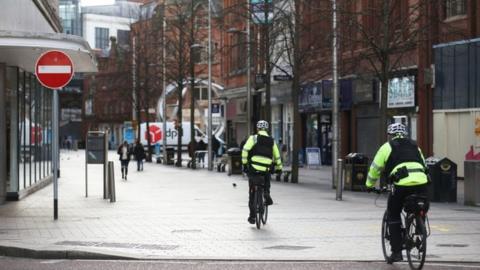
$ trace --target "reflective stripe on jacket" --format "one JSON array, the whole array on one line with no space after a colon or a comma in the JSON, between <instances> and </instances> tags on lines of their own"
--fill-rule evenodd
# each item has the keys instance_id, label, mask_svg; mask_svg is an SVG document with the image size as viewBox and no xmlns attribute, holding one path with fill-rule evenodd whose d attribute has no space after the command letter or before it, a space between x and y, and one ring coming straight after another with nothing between
<instances>
[{"instance_id":1,"label":"reflective stripe on jacket","mask_svg":"<svg viewBox=\"0 0 480 270\"><path fill-rule=\"evenodd\" d=\"M377 152L369 170L366 182L366 187L373 187L375 183L380 177L383 171L392 151L392 147L388 141L387 143L383 144ZM401 186L414 186L428 183L427 175L423 172L419 171L417 172L409 172L409 176L402 179L394 184ZM390 176L397 172L398 169L405 166L409 170L415 169L419 169L423 170L425 168L425 164L423 164L416 162L404 162L395 166L391 172L389 176ZM417 148L421 156L423 163L425 163L423 155L420 148ZM399 137L397 137L392 140L394 140Z\"/></svg>"},{"instance_id":2,"label":"reflective stripe on jacket","mask_svg":"<svg viewBox=\"0 0 480 270\"><path fill-rule=\"evenodd\" d=\"M282 170L282 164L279 151L277 146L274 141L272 149L272 153L273 161L272 158L254 154L249 157L249 153L257 142L257 136L265 136L269 137L268 133L262 130L255 135L250 136L243 147L242 152L242 163L245 165L250 164L253 169L260 172L269 172L272 164L275 164L275 170Z\"/></svg>"}]
</instances>

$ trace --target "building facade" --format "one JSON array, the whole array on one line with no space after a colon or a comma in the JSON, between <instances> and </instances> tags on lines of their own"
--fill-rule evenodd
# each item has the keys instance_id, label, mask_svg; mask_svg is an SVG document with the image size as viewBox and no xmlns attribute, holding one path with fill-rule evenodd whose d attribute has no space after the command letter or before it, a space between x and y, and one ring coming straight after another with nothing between
<instances>
[{"instance_id":1,"label":"building facade","mask_svg":"<svg viewBox=\"0 0 480 270\"><path fill-rule=\"evenodd\" d=\"M77 37L59 34L62 29L58 12L58 1L34 0L10 0L2 2L0 30L0 197L0 203L6 199L13 200L18 200L49 183L52 175L52 144L57 142L52 142L52 90L42 87L34 75L36 59L45 51L53 49L64 51L71 57L78 72L94 72L96 68L88 44L83 40Z\"/></svg>"}]
</instances>

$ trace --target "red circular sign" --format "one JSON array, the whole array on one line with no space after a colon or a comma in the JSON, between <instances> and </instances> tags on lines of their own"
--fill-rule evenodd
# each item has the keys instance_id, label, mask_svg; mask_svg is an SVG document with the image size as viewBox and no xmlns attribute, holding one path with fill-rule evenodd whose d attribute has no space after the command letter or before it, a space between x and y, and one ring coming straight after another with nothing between
<instances>
[{"instance_id":1,"label":"red circular sign","mask_svg":"<svg viewBox=\"0 0 480 270\"><path fill-rule=\"evenodd\" d=\"M162 140L162 130L156 125L149 125L149 126L150 142L152 143L156 143ZM148 134L149 133L145 132L145 140L149 141L148 140Z\"/></svg>"},{"instance_id":2,"label":"red circular sign","mask_svg":"<svg viewBox=\"0 0 480 270\"><path fill-rule=\"evenodd\" d=\"M60 51L48 51L40 56L37 61L35 68L35 73L40 83L44 86L48 88L55 89L59 89L63 87L69 83L72 78L74 73L73 68L73 63L68 55Z\"/></svg>"}]
</instances>

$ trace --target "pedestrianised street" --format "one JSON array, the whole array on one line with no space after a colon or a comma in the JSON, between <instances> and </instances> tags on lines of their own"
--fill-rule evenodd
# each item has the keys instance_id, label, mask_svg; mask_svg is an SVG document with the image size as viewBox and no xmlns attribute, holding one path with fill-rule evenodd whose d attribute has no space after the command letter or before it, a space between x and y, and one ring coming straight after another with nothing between
<instances>
[{"instance_id":1,"label":"pedestrianised street","mask_svg":"<svg viewBox=\"0 0 480 270\"><path fill-rule=\"evenodd\" d=\"M85 197L85 153L81 151L61 152L61 177L59 181L59 217L57 221L53 221L53 189L50 185L21 200L0 206L0 249L4 255L62 259L69 258L106 258L222 260L313 260L382 261L380 230L381 218L386 205L386 198L361 192L344 192L342 201L335 201L335 190L331 188L330 168L314 169L301 169L300 184L272 181L272 196L275 204L269 208L269 217L267 225L258 230L247 222L248 183L245 177L201 169L195 170L146 162L144 171L136 172L136 164L131 162L127 181L121 179L119 163L115 152L110 152L110 159L115 162L116 203L103 199L102 166L89 165L88 198ZM453 203L431 203L430 218L431 235L428 239L427 265L434 262L478 262L480 257L480 209Z\"/></svg>"}]
</instances>

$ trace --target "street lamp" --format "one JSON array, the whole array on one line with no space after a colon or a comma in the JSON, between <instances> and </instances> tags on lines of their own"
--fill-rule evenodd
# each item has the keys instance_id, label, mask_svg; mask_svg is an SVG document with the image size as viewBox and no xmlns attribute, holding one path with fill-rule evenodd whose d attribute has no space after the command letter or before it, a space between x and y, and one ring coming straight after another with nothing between
<instances>
[{"instance_id":1,"label":"street lamp","mask_svg":"<svg viewBox=\"0 0 480 270\"><path fill-rule=\"evenodd\" d=\"M247 27L246 31L241 31L235 28L231 28L227 30L227 33L241 34L245 34L247 37L247 86L246 84L247 90L247 134L250 135L251 133L251 79L251 53L250 32L250 20L251 19L247 18Z\"/></svg>"},{"instance_id":2,"label":"street lamp","mask_svg":"<svg viewBox=\"0 0 480 270\"><path fill-rule=\"evenodd\" d=\"M208 0L208 170L211 171L213 170L212 157L212 109L211 111L212 105L212 32L211 11L212 5L211 0Z\"/></svg>"},{"instance_id":3,"label":"street lamp","mask_svg":"<svg viewBox=\"0 0 480 270\"><path fill-rule=\"evenodd\" d=\"M167 156L167 148L166 150L167 144L166 130L167 128L167 120L166 97L166 45L165 41L166 23L165 14L163 14L162 37L162 69L163 89L162 93L163 111L163 119L162 127L163 133L162 140L163 160L163 164L168 165L167 162L168 161Z\"/></svg>"}]
</instances>

